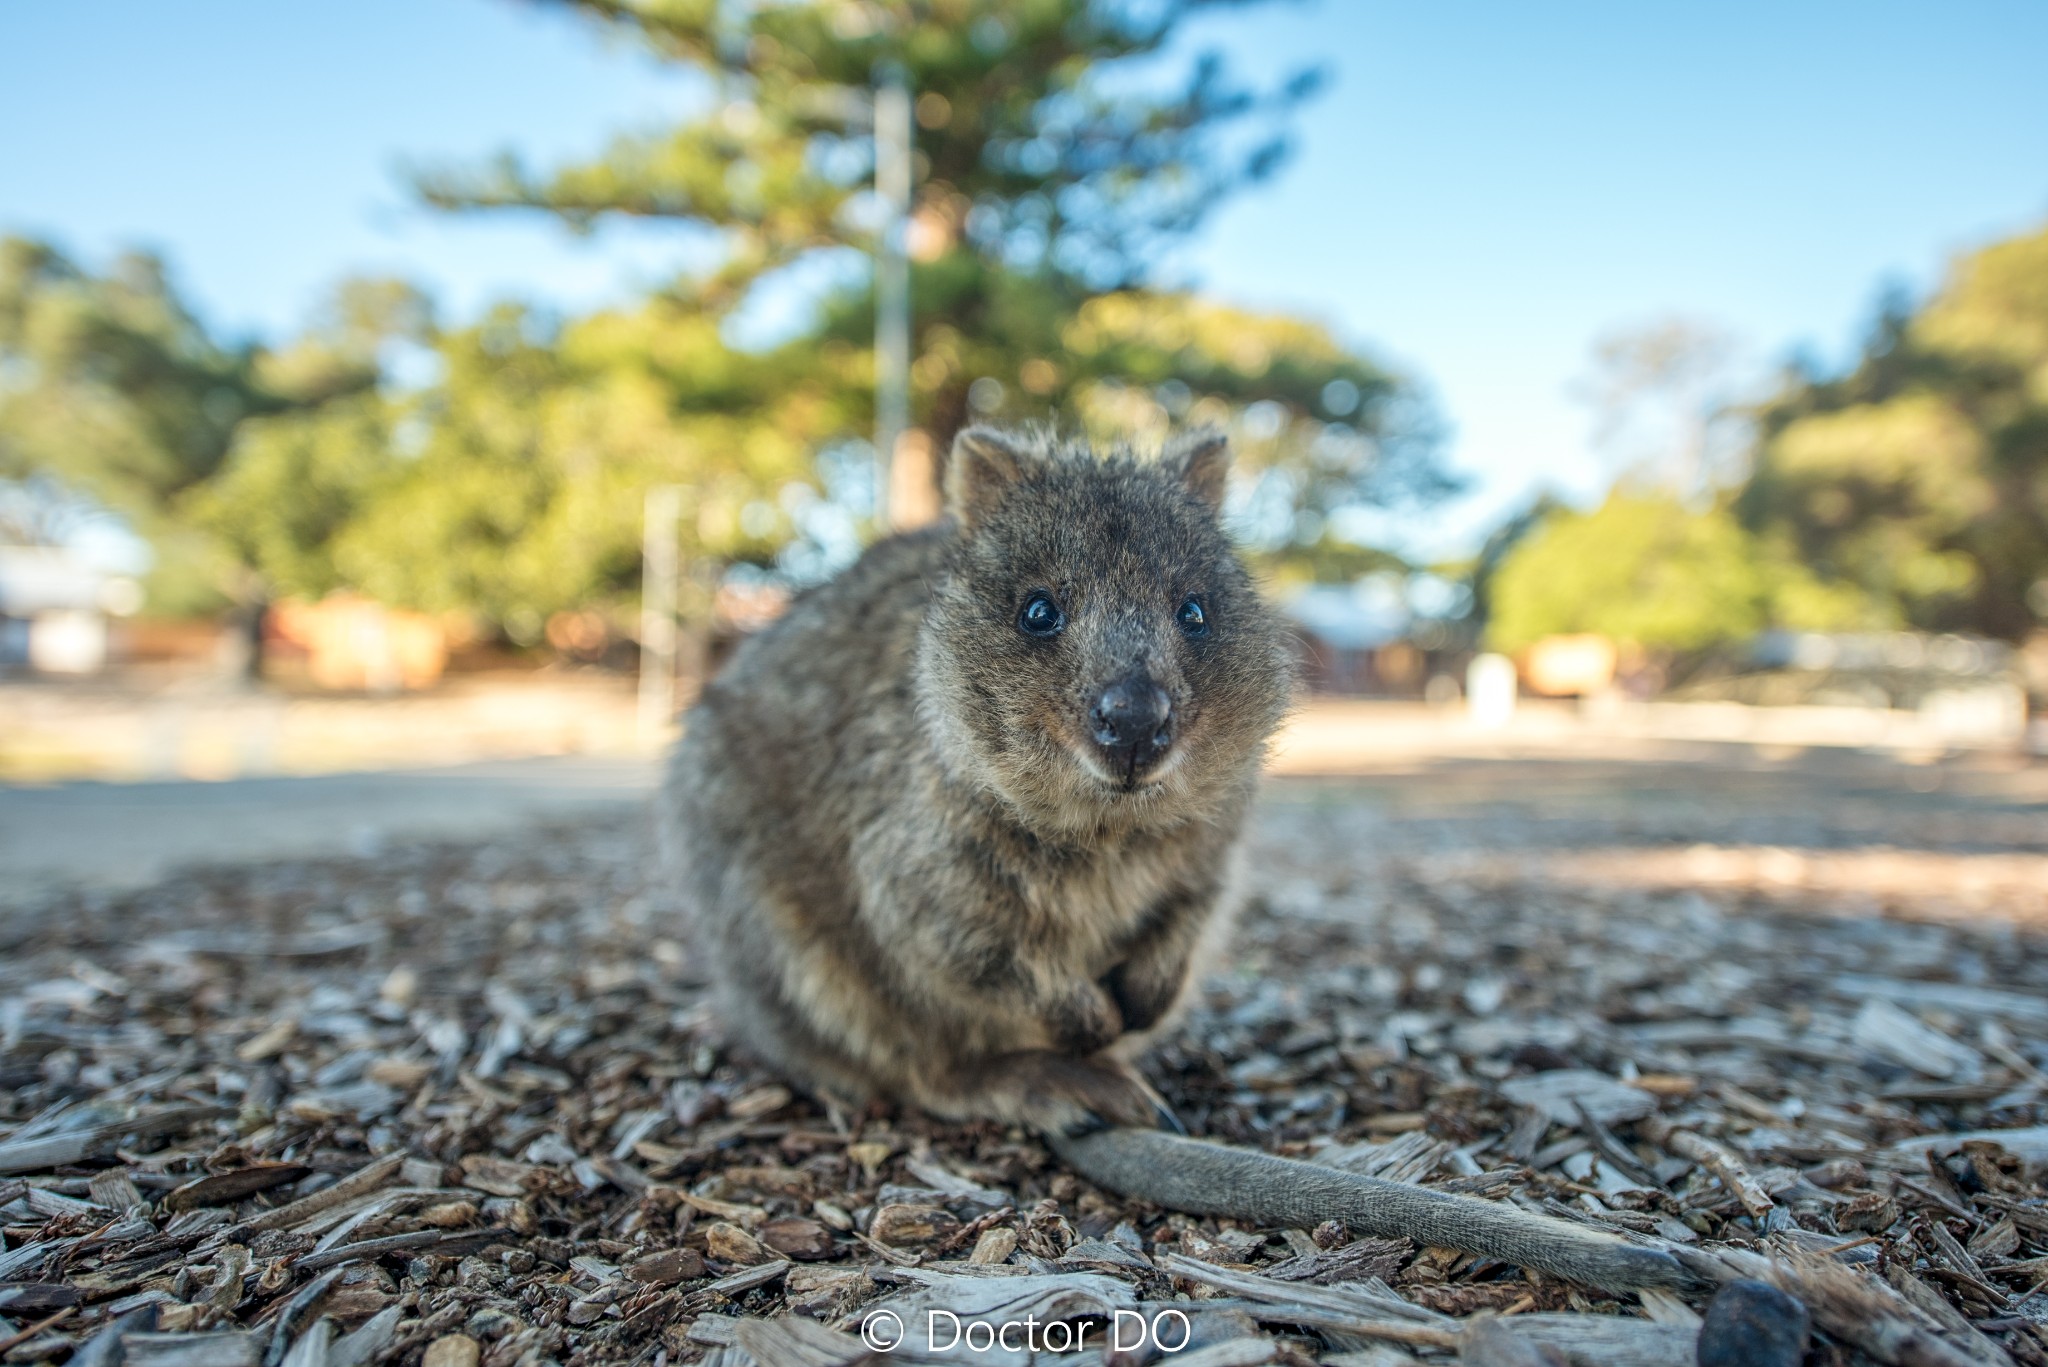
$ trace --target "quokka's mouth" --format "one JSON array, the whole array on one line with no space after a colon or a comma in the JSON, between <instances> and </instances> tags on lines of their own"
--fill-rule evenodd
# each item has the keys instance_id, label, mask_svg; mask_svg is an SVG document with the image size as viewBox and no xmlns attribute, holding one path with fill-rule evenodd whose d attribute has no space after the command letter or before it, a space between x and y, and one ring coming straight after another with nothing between
<instances>
[{"instance_id":1,"label":"quokka's mouth","mask_svg":"<svg viewBox=\"0 0 2048 1367\"><path fill-rule=\"evenodd\" d=\"M1109 748L1080 733L1063 718L1043 718L1046 734L1092 781L1091 785L1100 796L1112 802L1155 794L1162 790L1169 775L1179 767L1188 749L1184 736L1174 736L1170 743L1149 749Z\"/></svg>"},{"instance_id":2,"label":"quokka's mouth","mask_svg":"<svg viewBox=\"0 0 2048 1367\"><path fill-rule=\"evenodd\" d=\"M1152 794L1162 789L1167 776L1178 767L1184 754L1184 748L1177 744L1147 759L1126 753L1107 752L1100 746L1068 742L1065 747L1105 794L1114 799Z\"/></svg>"}]
</instances>

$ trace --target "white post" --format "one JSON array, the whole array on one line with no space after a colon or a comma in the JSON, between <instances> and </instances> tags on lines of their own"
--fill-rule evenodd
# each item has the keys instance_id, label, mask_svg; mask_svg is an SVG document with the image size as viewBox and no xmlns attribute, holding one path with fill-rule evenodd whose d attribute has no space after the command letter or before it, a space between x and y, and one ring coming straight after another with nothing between
<instances>
[{"instance_id":1,"label":"white post","mask_svg":"<svg viewBox=\"0 0 2048 1367\"><path fill-rule=\"evenodd\" d=\"M1517 670L1512 660L1502 654L1487 653L1476 656L1469 664L1467 674L1467 702L1470 718L1476 725L1489 729L1505 728L1512 721L1516 707L1518 688Z\"/></svg>"},{"instance_id":2,"label":"white post","mask_svg":"<svg viewBox=\"0 0 2048 1367\"><path fill-rule=\"evenodd\" d=\"M646 492L643 531L643 602L641 618L638 711L638 729L643 744L653 747L665 739L674 716L677 654L677 597L679 562L679 531L683 488L675 483L651 486Z\"/></svg>"},{"instance_id":3,"label":"white post","mask_svg":"<svg viewBox=\"0 0 2048 1367\"><path fill-rule=\"evenodd\" d=\"M908 398L911 319L907 241L912 192L912 101L904 68L891 62L879 70L874 103L875 172L877 195L885 211L874 268L876 303L875 374L875 526L884 533L891 526L889 505L892 467L900 440L909 423Z\"/></svg>"}]
</instances>

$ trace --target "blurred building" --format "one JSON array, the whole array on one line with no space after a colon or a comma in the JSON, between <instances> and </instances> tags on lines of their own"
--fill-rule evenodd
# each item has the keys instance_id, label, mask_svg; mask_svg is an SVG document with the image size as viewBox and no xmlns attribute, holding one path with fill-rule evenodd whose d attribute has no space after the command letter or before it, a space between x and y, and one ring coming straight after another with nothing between
<instances>
[{"instance_id":1,"label":"blurred building","mask_svg":"<svg viewBox=\"0 0 2048 1367\"><path fill-rule=\"evenodd\" d=\"M1310 584L1286 598L1282 606L1302 638L1304 683L1315 692L1349 695L1405 696L1421 692L1426 664L1423 651L1408 639L1416 620L1398 582L1389 577L1369 576L1345 585Z\"/></svg>"},{"instance_id":2,"label":"blurred building","mask_svg":"<svg viewBox=\"0 0 2048 1367\"><path fill-rule=\"evenodd\" d=\"M2019 652L2006 643L1982 637L1908 632L1842 633L1769 632L1706 658L1682 681L1660 691L1623 687L1583 696L1605 706L1628 697L1691 710L1700 718L1716 718L1714 739L1754 739L1756 726L1769 726L1781 741L1804 729L1801 743L1879 744L1917 748L1953 746L2002 748L2027 744L2029 703Z\"/></svg>"},{"instance_id":3,"label":"blurred building","mask_svg":"<svg viewBox=\"0 0 2048 1367\"><path fill-rule=\"evenodd\" d=\"M141 588L133 578L111 572L74 550L59 547L0 546L0 669L64 676L92 675L105 669L111 657L112 619L132 615L142 604Z\"/></svg>"},{"instance_id":4,"label":"blurred building","mask_svg":"<svg viewBox=\"0 0 2048 1367\"><path fill-rule=\"evenodd\" d=\"M1864 707L1948 714L1981 713L2005 726L2027 710L2016 651L2007 643L1979 637L1903 632L1847 634L1772 631L1756 638L1730 672L1704 677L1677 691L1684 696L1738 701L1758 705L1810 705Z\"/></svg>"},{"instance_id":5,"label":"blurred building","mask_svg":"<svg viewBox=\"0 0 2048 1367\"><path fill-rule=\"evenodd\" d=\"M324 690L388 693L426 688L439 680L447 664L449 639L441 621L423 614L395 609L356 595L335 594L317 602L287 601L274 605L269 615L266 652L271 668L289 669L293 663L301 664L310 683Z\"/></svg>"},{"instance_id":6,"label":"blurred building","mask_svg":"<svg viewBox=\"0 0 2048 1367\"><path fill-rule=\"evenodd\" d=\"M1520 664L1522 680L1533 694L1552 697L1591 696L1607 690L1616 681L1620 654L1615 642L1602 635L1582 633L1548 637L1534 643L1524 652Z\"/></svg>"}]
</instances>

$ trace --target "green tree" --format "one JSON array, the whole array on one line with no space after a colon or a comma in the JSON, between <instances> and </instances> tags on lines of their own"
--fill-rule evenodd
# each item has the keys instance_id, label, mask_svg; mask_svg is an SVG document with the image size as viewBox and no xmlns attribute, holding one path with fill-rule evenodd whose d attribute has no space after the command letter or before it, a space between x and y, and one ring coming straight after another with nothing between
<instances>
[{"instance_id":1,"label":"green tree","mask_svg":"<svg viewBox=\"0 0 2048 1367\"><path fill-rule=\"evenodd\" d=\"M265 596L265 577L302 592L321 525L335 526L358 502L334 491L335 469L305 480L307 451L293 461L280 450L251 461L236 454L249 433L335 404L353 415L376 405L377 346L395 329L414 325L418 296L388 281L345 285L314 328L283 351L223 343L210 334L176 290L162 261L145 253L124 254L104 275L94 275L45 242L0 238L0 479L40 492L33 500L48 508L110 512L151 543L156 555L150 599L157 610L183 611ZM324 462L359 468L381 461L380 449L349 443L345 456L329 441Z\"/></svg>"},{"instance_id":2,"label":"green tree","mask_svg":"<svg viewBox=\"0 0 2048 1367\"><path fill-rule=\"evenodd\" d=\"M1649 651L1687 652L1749 637L1767 626L1826 628L1853 622L1855 602L1845 603L1788 558L1757 542L1723 506L1694 510L1668 491L1620 487L1591 513L1557 509L1516 542L1490 579L1487 639L1492 648L1515 652L1548 635L1590 632Z\"/></svg>"},{"instance_id":3,"label":"green tree","mask_svg":"<svg viewBox=\"0 0 2048 1367\"><path fill-rule=\"evenodd\" d=\"M702 116L658 133L620 137L596 159L542 173L508 153L483 168L430 171L419 178L428 200L450 208L537 207L584 226L610 214L674 220L717 230L729 248L720 267L687 286L699 301L726 305L762 277L825 247L873 247L868 91L885 65L899 66L917 95L920 255L949 267L933 275L935 314L969 330L988 285L981 272L1004 268L1081 283L1091 292L1141 284L1150 264L1233 189L1270 172L1286 150L1277 120L1316 89L1318 74L1303 71L1272 92L1253 92L1230 82L1218 55L1202 56L1188 77L1165 89L1146 72L1194 12L1219 7L1217 0L1176 0L1144 5L1109 0L800 0L793 3L731 5L695 0L562 0L558 2L707 77L715 96Z\"/></svg>"},{"instance_id":4,"label":"green tree","mask_svg":"<svg viewBox=\"0 0 2048 1367\"><path fill-rule=\"evenodd\" d=\"M1153 439L1175 420L1233 426L1244 471L1238 511L1267 554L1327 568L1347 558L1332 519L1355 504L1429 500L1447 491L1430 411L1412 386L1310 322L1228 308L1150 281L1149 268L1221 198L1269 173L1284 151L1284 118L1315 84L1306 74L1264 93L1238 87L1212 56L1172 83L1165 53L1201 0L1141 6L1109 0L802 1L768 6L574 0L567 6L702 74L715 98L701 116L655 134L619 139L595 159L542 174L513 159L421 176L425 197L452 209L537 209L584 227L610 214L661 218L721 242L719 261L634 305L566 321L507 304L470 328L440 329L418 294L392 281L347 284L305 334L273 351L213 343L162 281L136 291L125 266L98 282L51 255L18 254L0 296L0 457L10 471L53 470L125 514L162 549L176 538L244 597L352 588L399 606L472 612L526 640L552 611L629 604L637 588L641 497L652 482L685 484L690 553L817 574L857 545L873 415L873 305L861 266L874 245L873 147L862 118L878 64L900 63L917 91L913 416L939 444L969 417L1056 421L1106 439ZM796 334L773 346L736 345L750 302L823 264L839 271ZM77 315L94 323L70 349L51 351L33 318ZM402 371L388 366L395 346L420 349ZM393 376L433 373L410 388Z\"/></svg>"},{"instance_id":5,"label":"green tree","mask_svg":"<svg viewBox=\"0 0 2048 1367\"><path fill-rule=\"evenodd\" d=\"M297 592L344 584L399 606L475 612L527 640L552 611L628 603L637 588L641 494L651 482L682 482L693 499L684 529L689 554L817 573L854 544L845 513L864 498L865 446L873 418L873 300L860 279L826 290L799 334L767 349L735 346L732 331L755 291L822 263L858 264L874 246L872 136L861 124L877 67L900 62L918 93L912 392L916 417L941 443L969 417L1059 421L1106 439L1156 439L1172 420L1231 423L1239 435L1247 522L1267 551L1328 559L1328 516L1354 502L1433 498L1452 486L1437 463L1431 416L1410 387L1310 323L1235 310L1142 284L1147 265L1229 191L1264 176L1283 152L1278 120L1314 86L1306 75L1263 95L1235 87L1212 57L1170 91L1128 69L1158 57L1195 4L1136 8L1072 0L877 5L832 1L744 7L595 1L568 6L705 75L717 97L700 117L655 134L618 139L596 159L542 174L509 155L487 166L422 174L424 196L448 209L540 209L582 228L610 214L665 219L723 242L719 262L634 306L560 324L508 307L474 328L433 336L440 377L416 394L377 396L255 424L220 482L211 523Z\"/></svg>"},{"instance_id":6,"label":"green tree","mask_svg":"<svg viewBox=\"0 0 2048 1367\"><path fill-rule=\"evenodd\" d=\"M432 382L411 390L387 387L247 424L218 475L193 506L203 522L279 591L312 596L347 587L398 607L472 613L525 642L557 610L623 604L637 588L642 493L651 483L685 481L693 497L685 532L693 553L771 563L812 491L816 453L848 425L858 360L845 346L813 346L763 354L736 351L722 341L715 318L660 297L642 306L564 322L506 304L472 327L414 334L430 350Z\"/></svg>"},{"instance_id":7,"label":"green tree","mask_svg":"<svg viewBox=\"0 0 2048 1367\"><path fill-rule=\"evenodd\" d=\"M392 446L393 403L373 391L352 395L312 411L252 420L244 425L218 475L188 496L184 508L197 526L213 534L236 562L256 573L266 597L296 596L316 599L351 584L352 578L335 557L336 542L379 494L396 483L401 471Z\"/></svg>"},{"instance_id":8,"label":"green tree","mask_svg":"<svg viewBox=\"0 0 2048 1367\"><path fill-rule=\"evenodd\" d=\"M443 379L412 400L412 453L399 477L368 505L336 549L356 586L383 600L424 609L477 611L525 639L555 610L620 603L638 589L641 495L654 482L685 482L692 498L685 535L693 554L767 562L791 532L792 491L808 491L816 452L845 426L850 358L828 348L789 356L738 353L721 342L715 322L660 299L638 310L597 315L556 328L518 309L502 308L476 328L450 334L439 345Z\"/></svg>"},{"instance_id":9,"label":"green tree","mask_svg":"<svg viewBox=\"0 0 2048 1367\"><path fill-rule=\"evenodd\" d=\"M1455 486L1438 464L1435 422L1412 386L1307 322L1228 310L1153 283L1152 266L1228 194L1268 175L1285 154L1284 119L1320 79L1306 71L1263 93L1235 84L1212 53L1176 83L1163 80L1165 52L1203 0L1137 5L1108 0L812 0L740 7L658 0L565 0L576 11L703 75L715 96L700 116L664 131L621 138L591 160L542 172L509 154L481 167L426 171L417 180L428 201L455 210L534 208L584 228L608 216L655 218L714 235L724 248L716 265L673 284L660 317L679 324L691 310L724 322L763 287L824 260L855 264L875 247L874 142L864 123L875 73L895 63L916 91L918 185L912 219L913 417L939 445L974 417L1055 420L1110 436L1147 435L1171 418L1237 422L1248 470L1261 477L1262 537L1274 546L1319 541L1329 512L1349 504L1437 498ZM859 364L830 366L842 425L827 437L858 441L872 421L870 292L854 283L824 297L813 326L775 355L807 383L826 381L802 350L843 347ZM694 386L674 398L679 423L716 412L738 419L762 394Z\"/></svg>"},{"instance_id":10,"label":"green tree","mask_svg":"<svg viewBox=\"0 0 2048 1367\"><path fill-rule=\"evenodd\" d=\"M439 378L414 393L374 392L250 423L199 507L208 525L280 591L310 595L348 586L399 606L474 612L529 640L547 614L570 608L626 604L637 588L641 493L652 482L685 482L693 501L684 536L691 554L772 565L819 507L817 453L845 452L863 468L866 453L851 436L868 418L867 353L849 339L805 336L766 353L734 349L722 339L717 318L668 296L557 325L527 310L503 307L478 326L430 336ZM1279 394L1309 407L1335 382L1362 390L1374 377L1319 329L1184 298L1117 294L1094 300L1066 322L1061 356L1082 422L1104 437L1148 439L1164 434L1171 406L1182 420L1237 422L1252 503L1278 507L1270 542L1304 565L1379 562L1379 553L1296 532L1345 502L1378 449L1354 429L1289 420L1280 401L1262 398L1246 417L1222 395ZM1205 395L1172 378L1174 364L1203 372ZM933 354L944 355L966 340L940 333Z\"/></svg>"},{"instance_id":11,"label":"green tree","mask_svg":"<svg viewBox=\"0 0 2048 1367\"><path fill-rule=\"evenodd\" d=\"M275 410L284 401L262 384L255 350L223 346L211 338L171 285L161 260L144 253L125 254L103 276L88 272L48 243L11 236L0 240L0 479L9 482L15 507L63 510L70 525L89 510L120 517L156 546L151 598L175 605L220 600L229 567L204 537L195 535L172 514L174 501L217 471L239 422L251 412ZM29 534L31 521L60 536L49 516L18 519L17 535Z\"/></svg>"},{"instance_id":12,"label":"green tree","mask_svg":"<svg viewBox=\"0 0 2048 1367\"><path fill-rule=\"evenodd\" d=\"M237 424L250 413L276 410L285 400L262 383L255 348L226 348L209 336L173 288L159 259L139 252L125 255L102 277L88 273L48 244L20 238L0 239L0 473L16 479L40 471L123 515L148 520L220 467Z\"/></svg>"},{"instance_id":13,"label":"green tree","mask_svg":"<svg viewBox=\"0 0 2048 1367\"><path fill-rule=\"evenodd\" d=\"M2017 640L2048 619L2048 227L1961 257L1933 297L1917 310L1892 299L1853 371L1833 379L1795 372L1763 414L1754 468L1737 504L1746 525L1787 545L1836 591L1862 594L1874 620L1932 630L1971 630Z\"/></svg>"},{"instance_id":14,"label":"green tree","mask_svg":"<svg viewBox=\"0 0 2048 1367\"><path fill-rule=\"evenodd\" d=\"M358 584L336 555L337 542L382 492L396 485L405 465L397 440L405 414L420 405L382 387L383 352L396 341L432 346L438 339L429 302L417 289L396 280L356 279L339 284L308 330L279 351L262 355L260 369L273 388L293 394L298 401L280 412L247 416L234 430L227 452L210 478L176 497L171 505L184 524L213 538L264 597L315 597Z\"/></svg>"}]
</instances>

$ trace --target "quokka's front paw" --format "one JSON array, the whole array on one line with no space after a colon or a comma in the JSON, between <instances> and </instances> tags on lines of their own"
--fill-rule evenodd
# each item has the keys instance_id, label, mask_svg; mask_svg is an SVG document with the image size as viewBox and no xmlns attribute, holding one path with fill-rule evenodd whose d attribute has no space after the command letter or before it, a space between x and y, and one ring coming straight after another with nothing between
<instances>
[{"instance_id":1,"label":"quokka's front paw","mask_svg":"<svg viewBox=\"0 0 2048 1367\"><path fill-rule=\"evenodd\" d=\"M1124 1034L1127 1027L1117 1005L1103 986L1090 982L1080 982L1049 1013L1048 1022L1057 1053L1079 1058L1095 1054Z\"/></svg>"},{"instance_id":2,"label":"quokka's front paw","mask_svg":"<svg viewBox=\"0 0 2048 1367\"><path fill-rule=\"evenodd\" d=\"M1148 1030L1164 1018L1178 999L1187 975L1184 961L1176 965L1127 963L1120 965L1105 978L1103 985L1115 1004L1126 1031L1137 1032Z\"/></svg>"},{"instance_id":3,"label":"quokka's front paw","mask_svg":"<svg viewBox=\"0 0 2048 1367\"><path fill-rule=\"evenodd\" d=\"M1080 1058L1051 1052L1033 1051L1009 1056L1003 1062L1019 1119L1046 1133L1076 1135L1114 1126L1165 1129L1186 1133L1164 1100L1136 1073L1118 1062L1099 1058Z\"/></svg>"}]
</instances>

